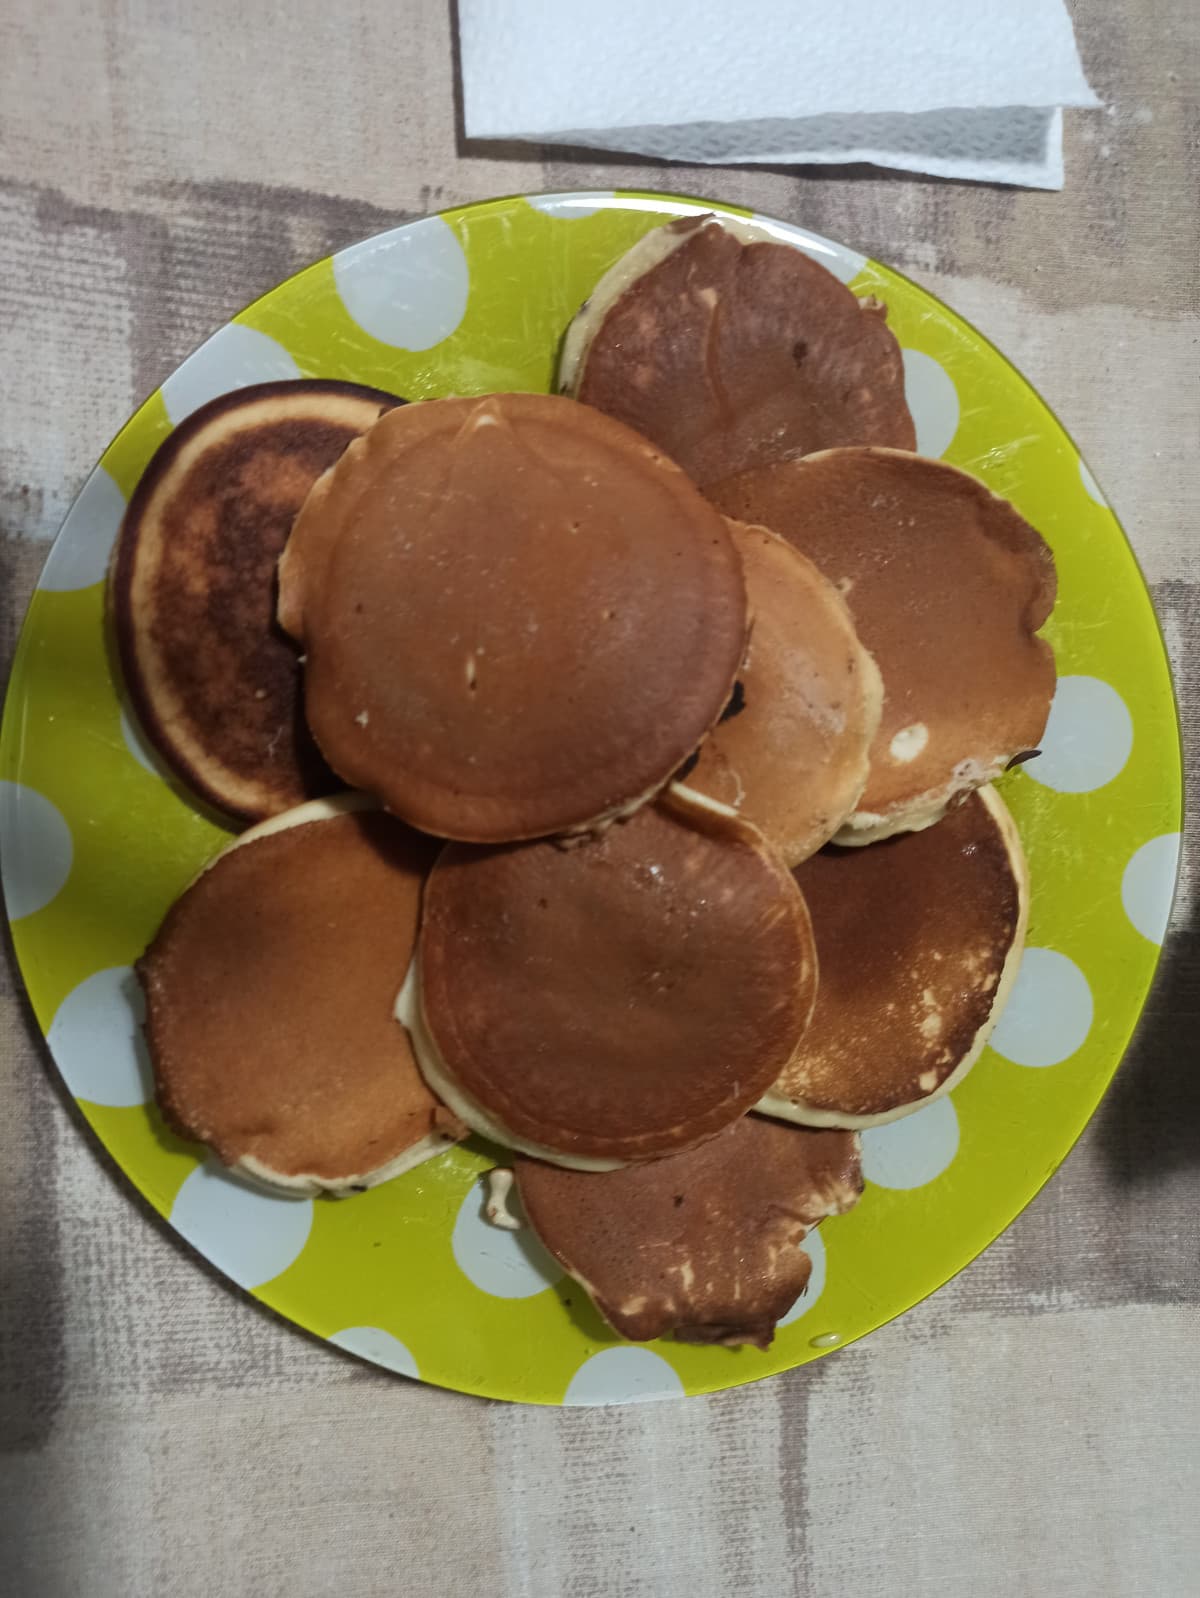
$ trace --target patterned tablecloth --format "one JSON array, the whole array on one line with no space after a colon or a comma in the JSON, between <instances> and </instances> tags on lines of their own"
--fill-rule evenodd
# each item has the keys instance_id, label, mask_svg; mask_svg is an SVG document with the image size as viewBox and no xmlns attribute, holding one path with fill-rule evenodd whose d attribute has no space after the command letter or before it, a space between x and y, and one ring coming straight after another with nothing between
<instances>
[{"instance_id":1,"label":"patterned tablecloth","mask_svg":"<svg viewBox=\"0 0 1200 1598\"><path fill-rule=\"evenodd\" d=\"M1185 847L1183 884L1158 982L1133 1049L1089 1132L1037 1202L976 1264L920 1308L840 1356L718 1397L604 1410L544 1411L480 1402L388 1377L329 1350L256 1308L197 1263L145 1210L87 1141L49 1074L10 961L0 971L0 1502L0 1589L29 1598L236 1593L573 1595L886 1594L1183 1598L1200 1590L1200 921L1195 850ZM1068 118L1067 191L1057 195L909 180L872 171L702 170L597 161L587 152L464 144L456 129L451 28L445 4L180 5L171 0L8 0L0 9L0 681L46 548L81 481L117 426L195 344L244 303L308 260L409 216L493 194L567 187L666 187L740 202L838 238L907 272L988 332L1064 418L1122 516L1153 589L1177 675L1191 778L1200 778L1200 556L1194 534L1200 475L1198 122L1200 14L1188 0L1078 1L1080 52L1105 108Z\"/></svg>"}]
</instances>

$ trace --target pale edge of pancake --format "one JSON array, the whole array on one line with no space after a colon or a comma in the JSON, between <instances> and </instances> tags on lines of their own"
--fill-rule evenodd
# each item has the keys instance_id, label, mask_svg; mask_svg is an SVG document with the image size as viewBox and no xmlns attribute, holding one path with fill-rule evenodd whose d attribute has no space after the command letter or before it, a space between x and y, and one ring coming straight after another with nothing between
<instances>
[{"instance_id":1,"label":"pale edge of pancake","mask_svg":"<svg viewBox=\"0 0 1200 1598\"><path fill-rule=\"evenodd\" d=\"M598 838L612 826L629 819L639 810L659 797L673 782L669 774L665 779L656 782L641 794L615 805L595 818L572 826L553 836L554 840L568 847ZM541 841L540 837L536 837L530 841Z\"/></svg>"},{"instance_id":2,"label":"pale edge of pancake","mask_svg":"<svg viewBox=\"0 0 1200 1598\"><path fill-rule=\"evenodd\" d=\"M758 827L739 814L738 809L690 787L683 781L674 781L668 784L661 797L661 802L698 830L707 831L711 835L728 834L731 829L714 826L713 817L735 824L731 830L739 840L763 854L776 857L780 865L786 867L778 853Z\"/></svg>"},{"instance_id":3,"label":"pale edge of pancake","mask_svg":"<svg viewBox=\"0 0 1200 1598\"><path fill-rule=\"evenodd\" d=\"M956 765L948 782L937 789L928 790L914 799L901 802L886 812L853 811L830 839L838 848L866 846L900 834L924 831L943 819L952 802L958 795L988 786L1005 772L1011 760L1010 754L997 757L985 765L973 760L965 760Z\"/></svg>"},{"instance_id":4,"label":"pale edge of pancake","mask_svg":"<svg viewBox=\"0 0 1200 1598\"><path fill-rule=\"evenodd\" d=\"M444 1152L461 1139L448 1132L434 1132L420 1139L392 1160L367 1172L345 1177L331 1178L302 1174L290 1175L278 1172L249 1156L243 1156L230 1168L254 1185L274 1194L286 1193L297 1197L314 1196L324 1193L336 1197L346 1197L382 1184L411 1170Z\"/></svg>"},{"instance_id":5,"label":"pale edge of pancake","mask_svg":"<svg viewBox=\"0 0 1200 1598\"><path fill-rule=\"evenodd\" d=\"M767 230L730 216L700 212L693 218L689 216L675 218L648 232L604 273L569 325L563 341L558 371L557 390L565 394L575 395L590 345L611 308L632 285L692 237L699 227L710 225L720 226L744 243L781 243ZM670 231L676 222L694 220L696 226L676 232Z\"/></svg>"},{"instance_id":6,"label":"pale edge of pancake","mask_svg":"<svg viewBox=\"0 0 1200 1598\"><path fill-rule=\"evenodd\" d=\"M255 1185L275 1193L283 1192L299 1197L327 1193L338 1197L369 1189L402 1174L440 1154L460 1139L447 1132L434 1132L421 1139L384 1164L367 1171L336 1178L278 1172L252 1156L242 1156L230 1168ZM284 813L265 819L234 839L204 866L193 881L197 881L221 860L246 845L295 827L330 820L345 815L382 809L372 796L359 792L348 792L335 796L308 801Z\"/></svg>"},{"instance_id":7,"label":"pale edge of pancake","mask_svg":"<svg viewBox=\"0 0 1200 1598\"><path fill-rule=\"evenodd\" d=\"M860 1130L898 1120L951 1092L966 1076L980 1055L1008 1000L1021 960L1029 917L1029 877L1027 861L1014 820L999 793L990 785L977 790L1003 840L1018 894L1018 916L1013 938L1005 957L988 1016L977 1031L971 1045L950 1075L932 1092L891 1110L871 1115L855 1115L813 1107L770 1090L754 1108L758 1113L808 1127Z\"/></svg>"},{"instance_id":8,"label":"pale edge of pancake","mask_svg":"<svg viewBox=\"0 0 1200 1598\"><path fill-rule=\"evenodd\" d=\"M488 1223L500 1230L517 1231L525 1229L527 1223L512 1206L514 1193L515 1173L511 1167L496 1166L484 1174L487 1193L484 1214Z\"/></svg>"}]
</instances>

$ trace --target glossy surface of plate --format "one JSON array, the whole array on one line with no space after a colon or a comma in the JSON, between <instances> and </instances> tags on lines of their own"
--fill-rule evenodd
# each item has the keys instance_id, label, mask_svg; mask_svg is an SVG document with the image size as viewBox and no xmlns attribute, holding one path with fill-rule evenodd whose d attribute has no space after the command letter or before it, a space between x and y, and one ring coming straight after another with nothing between
<instances>
[{"instance_id":1,"label":"glossy surface of plate","mask_svg":"<svg viewBox=\"0 0 1200 1598\"><path fill-rule=\"evenodd\" d=\"M901 343L920 450L966 467L1015 503L1055 548L1060 600L1048 627L1062 674L1042 757L1007 776L1002 788L1022 830L1033 881L1029 944L1011 1003L983 1059L953 1096L863 1137L867 1189L860 1208L812 1235L810 1285L768 1351L621 1343L528 1235L494 1230L482 1219L480 1177L496 1156L472 1144L374 1191L345 1201L272 1199L241 1185L166 1131L152 1104L132 967L173 899L228 835L157 767L115 686L103 626L105 567L125 504L155 447L197 405L236 386L299 375L349 379L416 398L551 386L561 332L603 271L647 230L674 215L730 208L667 196L620 193L510 198L467 207L374 237L298 274L238 316L187 359L124 427L84 486L47 561L18 646L0 738L0 859L14 943L35 1012L65 1082L102 1143L154 1207L214 1265L275 1310L342 1347L410 1376L484 1395L535 1402L602 1403L724 1388L797 1365L861 1336L938 1287L1001 1233L1069 1151L1121 1058L1152 978L1175 879L1181 794L1178 729L1168 667L1150 600L1122 531L1065 431L1018 373L972 328L901 275L787 224L766 223L776 238L812 252L857 292L881 297Z\"/></svg>"}]
</instances>

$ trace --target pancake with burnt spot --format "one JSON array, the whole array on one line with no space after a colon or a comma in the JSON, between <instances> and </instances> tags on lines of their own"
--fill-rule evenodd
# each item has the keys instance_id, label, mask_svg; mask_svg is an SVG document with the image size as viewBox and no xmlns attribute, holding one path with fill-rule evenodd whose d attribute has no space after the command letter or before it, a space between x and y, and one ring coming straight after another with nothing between
<instances>
[{"instance_id":1,"label":"pancake with burnt spot","mask_svg":"<svg viewBox=\"0 0 1200 1598\"><path fill-rule=\"evenodd\" d=\"M731 521L730 530L743 564L753 625L733 707L705 741L685 779L688 786L732 806L761 829L789 865L799 864L829 840L854 809L868 778L868 753L879 723L883 690L876 664L859 641L849 610L838 592L806 557L767 529Z\"/></svg>"},{"instance_id":2,"label":"pancake with burnt spot","mask_svg":"<svg viewBox=\"0 0 1200 1598\"><path fill-rule=\"evenodd\" d=\"M275 624L275 566L298 510L316 480L384 410L401 403L391 395L343 382L305 380L247 387L206 404L180 424L155 454L129 505L114 555L108 596L123 677L138 720L153 747L192 790L223 811L248 820L274 814L338 786L303 725L298 654Z\"/></svg>"},{"instance_id":3,"label":"pancake with burnt spot","mask_svg":"<svg viewBox=\"0 0 1200 1598\"><path fill-rule=\"evenodd\" d=\"M570 1172L526 1157L515 1160L516 1183L527 1220L549 1251L587 1291L610 1326L627 1339L645 1340L671 1333L682 1342L769 1347L776 1324L804 1291L812 1263L799 1244L820 1220L852 1209L863 1189L858 1136L851 1132L803 1130L751 1116L740 1119L698 1147L659 1160L605 1173Z\"/></svg>"},{"instance_id":4,"label":"pancake with burnt spot","mask_svg":"<svg viewBox=\"0 0 1200 1598\"><path fill-rule=\"evenodd\" d=\"M811 1126L866 1127L905 1115L956 1086L977 1060L1011 990L1023 947L1028 911L1028 874L1016 827L997 791L989 786L970 795L934 827L859 849L826 848L795 872L810 907L821 965L821 983L813 1020L794 1059L759 1104L760 1111Z\"/></svg>"},{"instance_id":5,"label":"pancake with burnt spot","mask_svg":"<svg viewBox=\"0 0 1200 1598\"><path fill-rule=\"evenodd\" d=\"M727 515L766 525L806 555L844 595L860 638L877 663L884 685L883 713L871 748L868 784L835 841L847 844L864 843L935 823L955 797L998 777L1016 757L1038 748L1057 681L1052 647L1039 633L1055 603L1056 577L1052 551L1015 508L968 474L949 465L894 451L846 448L743 474L709 488L709 496Z\"/></svg>"},{"instance_id":6,"label":"pancake with burnt spot","mask_svg":"<svg viewBox=\"0 0 1200 1598\"><path fill-rule=\"evenodd\" d=\"M359 796L313 801L248 831L210 865L174 905L136 970L146 996L146 1030L159 1104L171 1127L210 1146L224 1163L273 1188L300 1193L357 1191L394 1177L444 1150L467 1130L431 1094L416 1066L408 1041L391 1016L394 994L415 946L420 892L436 847Z\"/></svg>"},{"instance_id":7,"label":"pancake with burnt spot","mask_svg":"<svg viewBox=\"0 0 1200 1598\"><path fill-rule=\"evenodd\" d=\"M735 1120L766 1091L795 1055L813 1007L817 973L807 909L792 876L754 828L723 808L674 787L653 805L572 849L545 842L491 849L449 846L440 857L426 887L417 969L401 996L397 1011L412 1034L419 1064L435 1093L475 1130L499 1143L565 1165L594 1170L655 1158L698 1143Z\"/></svg>"},{"instance_id":8,"label":"pancake with burnt spot","mask_svg":"<svg viewBox=\"0 0 1200 1598\"><path fill-rule=\"evenodd\" d=\"M349 450L299 518L281 570L281 614L304 642L307 719L325 756L349 784L377 794L389 810L431 833L472 842L500 842L584 829L629 812L658 790L717 720L731 692L748 625L741 567L724 523L678 469L632 431L568 399L505 393L482 399L432 401L391 412Z\"/></svg>"},{"instance_id":9,"label":"pancake with burnt spot","mask_svg":"<svg viewBox=\"0 0 1200 1598\"><path fill-rule=\"evenodd\" d=\"M863 443L914 449L915 431L905 398L902 354L879 301L857 297L814 258L732 218L684 217L650 233L611 268L573 322L565 339L559 374L559 388L636 428L666 451L701 486L755 466L841 445Z\"/></svg>"}]
</instances>

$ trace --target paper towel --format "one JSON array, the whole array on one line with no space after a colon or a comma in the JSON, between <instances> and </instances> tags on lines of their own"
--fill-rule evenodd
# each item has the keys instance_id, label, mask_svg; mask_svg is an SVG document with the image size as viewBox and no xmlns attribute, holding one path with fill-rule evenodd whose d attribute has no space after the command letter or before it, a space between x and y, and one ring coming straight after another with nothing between
<instances>
[{"instance_id":1,"label":"paper towel","mask_svg":"<svg viewBox=\"0 0 1200 1598\"><path fill-rule=\"evenodd\" d=\"M872 163L916 172L1048 188L1062 187L1062 108L1098 105L1085 79L1063 0L1010 0L984 7L962 0L858 0L852 6L810 0L483 0L458 0L466 136L571 144L697 163Z\"/></svg>"}]
</instances>

